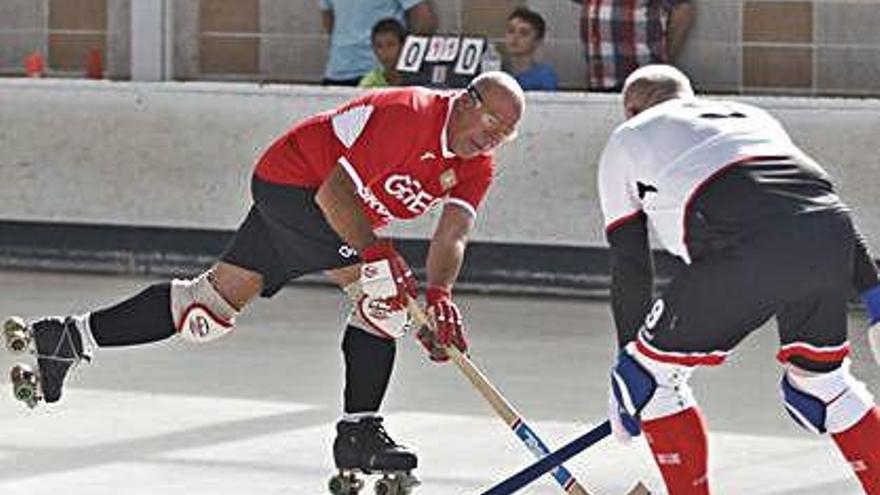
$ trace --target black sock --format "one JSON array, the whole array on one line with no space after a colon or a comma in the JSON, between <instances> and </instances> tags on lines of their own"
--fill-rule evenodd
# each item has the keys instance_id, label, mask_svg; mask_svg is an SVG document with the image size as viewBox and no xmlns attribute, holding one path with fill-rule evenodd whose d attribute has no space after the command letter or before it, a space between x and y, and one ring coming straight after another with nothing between
<instances>
[{"instance_id":1,"label":"black sock","mask_svg":"<svg viewBox=\"0 0 880 495\"><path fill-rule=\"evenodd\" d=\"M346 367L345 372L344 411L349 414L363 412L376 412L379 408L390 380L396 352L396 341L379 337L351 325L346 328L342 346Z\"/></svg>"},{"instance_id":2,"label":"black sock","mask_svg":"<svg viewBox=\"0 0 880 495\"><path fill-rule=\"evenodd\" d=\"M174 335L175 329L171 315L170 294L170 282L153 284L136 295L117 304L91 313L89 323L93 335L99 347L112 346L124 346L142 344L162 340Z\"/></svg>"}]
</instances>

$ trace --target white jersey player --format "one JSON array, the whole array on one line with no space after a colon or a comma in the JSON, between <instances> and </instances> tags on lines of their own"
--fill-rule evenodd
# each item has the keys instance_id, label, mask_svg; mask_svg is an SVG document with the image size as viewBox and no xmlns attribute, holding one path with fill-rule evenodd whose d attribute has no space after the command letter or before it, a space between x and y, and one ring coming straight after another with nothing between
<instances>
[{"instance_id":1,"label":"white jersey player","mask_svg":"<svg viewBox=\"0 0 880 495\"><path fill-rule=\"evenodd\" d=\"M708 494L706 427L687 382L695 366L721 364L739 342L773 316L777 319L781 346L777 356L785 369L781 385L784 407L797 422L810 431L830 434L869 494L880 495L880 413L867 389L849 372L846 304L853 287L863 295L874 320L880 319L880 291L876 267L827 173L793 143L781 125L769 113L750 105L696 98L685 75L671 66L655 65L639 69L628 78L622 94L627 120L611 135L599 167L600 196L612 258L612 303L621 351L612 372L611 419L617 437L628 438L644 429L670 495ZM652 230L662 247L685 262L658 299L652 299L653 272L648 231Z\"/></svg>"}]
</instances>

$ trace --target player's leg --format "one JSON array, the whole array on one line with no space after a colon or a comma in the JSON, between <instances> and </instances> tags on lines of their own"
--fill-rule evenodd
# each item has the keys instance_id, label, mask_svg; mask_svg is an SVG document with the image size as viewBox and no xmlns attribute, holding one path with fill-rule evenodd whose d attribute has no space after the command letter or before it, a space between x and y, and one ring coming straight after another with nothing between
<instances>
[{"instance_id":1,"label":"player's leg","mask_svg":"<svg viewBox=\"0 0 880 495\"><path fill-rule=\"evenodd\" d=\"M750 257L728 256L697 260L678 274L652 306L636 339L621 352L613 372L613 391L621 422L616 429L624 428L633 434L643 430L670 495L705 495L709 493L707 431L705 422L688 382L695 367L721 364L733 348L747 335L772 316L772 303L767 303L770 291L754 286Z\"/></svg>"},{"instance_id":2,"label":"player's leg","mask_svg":"<svg viewBox=\"0 0 880 495\"><path fill-rule=\"evenodd\" d=\"M337 424L337 436L334 442L334 459L339 469L361 469L367 471L409 471L417 467L417 457L409 449L395 442L385 430L379 410L388 386L394 365L396 350L396 339L403 335L409 318L404 310L392 310L380 301L371 300L359 290L360 269L358 265L327 272L328 276L345 290L347 303L345 307L346 325L342 341L342 349L345 366L345 379L343 399L344 415Z\"/></svg>"},{"instance_id":3,"label":"player's leg","mask_svg":"<svg viewBox=\"0 0 880 495\"><path fill-rule=\"evenodd\" d=\"M847 341L845 285L838 288L788 305L778 316L782 346L777 358L787 367L781 383L786 410L797 423L809 431L820 434L828 433L858 478L867 494L874 495L880 494L880 422L880 411L864 384L850 373L849 346Z\"/></svg>"}]
</instances>

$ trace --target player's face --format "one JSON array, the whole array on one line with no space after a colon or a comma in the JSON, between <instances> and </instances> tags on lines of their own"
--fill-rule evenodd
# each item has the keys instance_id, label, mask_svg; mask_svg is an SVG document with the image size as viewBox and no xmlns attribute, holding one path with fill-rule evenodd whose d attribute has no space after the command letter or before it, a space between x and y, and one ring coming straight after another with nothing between
<instances>
[{"instance_id":1,"label":"player's face","mask_svg":"<svg viewBox=\"0 0 880 495\"><path fill-rule=\"evenodd\" d=\"M395 66L402 47L398 37L395 33L387 32L380 32L373 37L372 44L373 50L383 67L388 68L392 68Z\"/></svg>"},{"instance_id":2,"label":"player's face","mask_svg":"<svg viewBox=\"0 0 880 495\"><path fill-rule=\"evenodd\" d=\"M485 96L474 86L470 86L465 94L460 97L465 99L459 123L454 133L450 137L450 150L461 158L468 158L489 152L504 143L515 139L517 132L515 128L518 117L511 105L502 104L502 98L493 98Z\"/></svg>"},{"instance_id":3,"label":"player's face","mask_svg":"<svg viewBox=\"0 0 880 495\"><path fill-rule=\"evenodd\" d=\"M532 25L519 18L513 18L508 21L507 28L505 35L505 45L507 53L512 56L530 55L536 51L540 43L537 37L537 33Z\"/></svg>"}]
</instances>

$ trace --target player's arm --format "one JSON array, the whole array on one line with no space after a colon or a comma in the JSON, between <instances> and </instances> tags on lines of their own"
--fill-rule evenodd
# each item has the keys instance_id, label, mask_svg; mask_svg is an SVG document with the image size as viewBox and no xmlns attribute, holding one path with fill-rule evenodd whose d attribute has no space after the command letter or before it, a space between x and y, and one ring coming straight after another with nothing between
<instances>
[{"instance_id":1,"label":"player's arm","mask_svg":"<svg viewBox=\"0 0 880 495\"><path fill-rule=\"evenodd\" d=\"M349 245L359 251L377 241L370 222L360 205L358 198L355 184L341 165L337 164L319 188L316 194L316 202L322 211L326 220L338 235Z\"/></svg>"},{"instance_id":2,"label":"player's arm","mask_svg":"<svg viewBox=\"0 0 880 495\"><path fill-rule=\"evenodd\" d=\"M428 286L426 293L428 316L433 320L436 336L421 331L416 335L433 361L442 362L448 360L448 356L442 348L437 346L437 341L444 346L454 345L462 351L467 351L467 343L464 332L464 322L460 311L452 297L452 289L460 270L463 261L469 233L473 226L474 217L473 212L457 203L450 202L445 205L430 244L426 264Z\"/></svg>"},{"instance_id":3,"label":"player's arm","mask_svg":"<svg viewBox=\"0 0 880 495\"><path fill-rule=\"evenodd\" d=\"M468 236L473 226L474 219L470 212L454 203L448 203L444 207L430 244L426 264L428 286L451 291L463 262Z\"/></svg>"},{"instance_id":4,"label":"player's arm","mask_svg":"<svg viewBox=\"0 0 880 495\"><path fill-rule=\"evenodd\" d=\"M685 42L696 17L695 13L696 9L691 1L686 0L680 2L673 6L669 14L667 29L667 50L670 63L674 62L677 58Z\"/></svg>"},{"instance_id":5,"label":"player's arm","mask_svg":"<svg viewBox=\"0 0 880 495\"><path fill-rule=\"evenodd\" d=\"M630 152L641 143L623 127L613 133L600 159L598 174L599 197L605 222L606 237L610 247L612 310L616 325L619 345L623 347L635 338L642 321L650 306L653 286L653 262L650 250L647 229L647 217L643 212L636 186L637 168Z\"/></svg>"},{"instance_id":6,"label":"player's arm","mask_svg":"<svg viewBox=\"0 0 880 495\"><path fill-rule=\"evenodd\" d=\"M433 34L438 29L438 20L431 4L430 0L424 0L409 8L406 12L407 25L412 33L419 34Z\"/></svg>"},{"instance_id":7,"label":"player's arm","mask_svg":"<svg viewBox=\"0 0 880 495\"><path fill-rule=\"evenodd\" d=\"M646 216L641 211L605 232L610 246L611 288L612 311L617 331L619 348L621 348L634 339L650 307L653 288L653 261L648 240Z\"/></svg>"}]
</instances>

